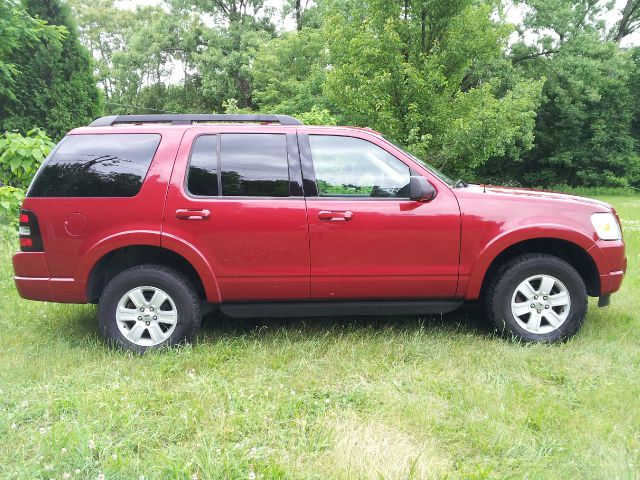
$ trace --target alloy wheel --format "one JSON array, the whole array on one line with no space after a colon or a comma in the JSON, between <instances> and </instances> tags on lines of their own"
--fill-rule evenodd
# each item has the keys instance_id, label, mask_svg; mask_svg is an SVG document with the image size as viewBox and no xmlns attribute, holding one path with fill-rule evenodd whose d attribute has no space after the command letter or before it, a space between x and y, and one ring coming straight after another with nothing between
<instances>
[{"instance_id":1,"label":"alloy wheel","mask_svg":"<svg viewBox=\"0 0 640 480\"><path fill-rule=\"evenodd\" d=\"M172 298L165 292L157 287L147 286L141 286L130 290L122 296L117 306L116 315L117 326L124 337L131 342L140 346L152 346L160 344L169 338L174 331L177 324L178 314L176 306Z\"/></svg>"}]
</instances>

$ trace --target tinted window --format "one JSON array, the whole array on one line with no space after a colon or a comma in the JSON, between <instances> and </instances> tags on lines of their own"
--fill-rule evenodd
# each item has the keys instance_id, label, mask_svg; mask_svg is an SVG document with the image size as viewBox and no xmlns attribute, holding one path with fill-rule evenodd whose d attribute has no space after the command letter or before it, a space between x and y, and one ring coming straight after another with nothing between
<instances>
[{"instance_id":1,"label":"tinted window","mask_svg":"<svg viewBox=\"0 0 640 480\"><path fill-rule=\"evenodd\" d=\"M410 170L408 166L383 149L372 143L358 138L336 136L310 135L309 137L319 196L393 197L408 198L409 194Z\"/></svg>"},{"instance_id":2,"label":"tinted window","mask_svg":"<svg viewBox=\"0 0 640 480\"><path fill-rule=\"evenodd\" d=\"M286 143L286 136L281 134L223 134L221 143L222 195L227 196L259 196L282 197L289 196L289 180Z\"/></svg>"},{"instance_id":3,"label":"tinted window","mask_svg":"<svg viewBox=\"0 0 640 480\"><path fill-rule=\"evenodd\" d=\"M45 164L35 179L29 191L29 196L38 197L128 197L135 196L139 191L160 141L160 134L92 134L90 135L71 135L62 140L54 154Z\"/></svg>"},{"instance_id":4,"label":"tinted window","mask_svg":"<svg viewBox=\"0 0 640 480\"><path fill-rule=\"evenodd\" d=\"M217 135L206 135L197 137L194 142L191 154L187 185L188 191L194 195L213 196L218 196L217 155L216 151L217 145Z\"/></svg>"}]
</instances>

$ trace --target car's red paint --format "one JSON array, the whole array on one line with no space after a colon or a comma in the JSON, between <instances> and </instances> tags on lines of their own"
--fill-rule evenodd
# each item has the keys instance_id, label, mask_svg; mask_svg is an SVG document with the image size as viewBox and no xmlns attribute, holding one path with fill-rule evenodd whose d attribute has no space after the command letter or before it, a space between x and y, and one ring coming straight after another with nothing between
<instances>
[{"instance_id":1,"label":"car's red paint","mask_svg":"<svg viewBox=\"0 0 640 480\"><path fill-rule=\"evenodd\" d=\"M609 205L591 199L533 191L482 187L451 188L373 131L343 127L271 126L250 125L154 126L143 126L79 128L69 133L73 135L104 133L158 133L163 136L140 193L131 198L26 198L22 207L37 215L45 251L16 253L13 260L16 284L22 297L36 300L81 303L89 301L87 290L90 275L100 258L122 247L145 245L171 250L188 261L198 273L209 302L321 299L478 298L488 267L499 254L516 243L539 238L560 239L580 247L591 257L600 274L601 296L618 290L627 266L623 241L599 241L590 222L591 213L612 211ZM217 198L195 198L185 192L185 173L193 139L200 133L265 133L348 135L375 143L410 166L413 171L426 177L438 193L430 203L396 199L358 199L307 197L271 198L239 197ZM209 211L204 220L184 219L183 209ZM336 212L351 219L340 221L323 221L319 212Z\"/></svg>"},{"instance_id":2,"label":"car's red paint","mask_svg":"<svg viewBox=\"0 0 640 480\"><path fill-rule=\"evenodd\" d=\"M196 127L188 130L180 147L167 196L163 226L163 244L167 236L184 241L202 254L215 276L219 293L219 299L224 301L309 299L309 245L305 201L303 197L295 198L218 197L206 198L190 196L185 190L185 177L192 141L199 135L208 133L239 132L236 126L222 127ZM208 220L185 220L176 218L175 212L182 209L199 210L207 209L212 213ZM269 133L286 133L289 129L285 127L268 127ZM264 127L243 128L242 132L264 132Z\"/></svg>"},{"instance_id":3,"label":"car's red paint","mask_svg":"<svg viewBox=\"0 0 640 480\"><path fill-rule=\"evenodd\" d=\"M385 149L414 169L429 178L437 192L436 196L430 203L393 199L360 198L356 199L313 197L307 199L311 266L311 298L315 300L329 299L424 298L454 298L457 290L460 234L460 210L454 194L447 186L373 131L366 129L348 130L336 129L300 128L305 133L335 135L346 135L367 140ZM352 212L350 221L325 221L318 217L322 211Z\"/></svg>"},{"instance_id":4,"label":"car's red paint","mask_svg":"<svg viewBox=\"0 0 640 480\"><path fill-rule=\"evenodd\" d=\"M590 250L596 243L597 238L590 221L590 215L595 212L606 211L611 208L600 202L565 195L534 191L472 186L455 191L462 213L462 226L460 268L460 278L458 295L470 299L478 298L485 274L492 261L503 251L511 246L524 241L539 238L559 239L573 243L589 253L596 264L601 275L608 275L611 271L608 264L598 250ZM624 250L619 255L624 259ZM603 290L603 294L612 293Z\"/></svg>"}]
</instances>

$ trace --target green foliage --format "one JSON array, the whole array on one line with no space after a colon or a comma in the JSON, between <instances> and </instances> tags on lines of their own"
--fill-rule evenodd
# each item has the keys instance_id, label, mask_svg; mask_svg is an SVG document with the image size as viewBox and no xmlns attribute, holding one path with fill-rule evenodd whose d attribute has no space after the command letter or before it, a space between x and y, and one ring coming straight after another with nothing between
<instances>
[{"instance_id":1,"label":"green foliage","mask_svg":"<svg viewBox=\"0 0 640 480\"><path fill-rule=\"evenodd\" d=\"M24 190L10 186L4 185L0 187L0 224L7 225L16 225L18 221L18 216L20 205L21 205L25 195Z\"/></svg>"},{"instance_id":2,"label":"green foliage","mask_svg":"<svg viewBox=\"0 0 640 480\"><path fill-rule=\"evenodd\" d=\"M600 19L608 7L604 4L586 0L568 2L563 0L528 0L524 2L530 9L524 22L527 31L538 32L537 40L532 43L523 36L512 46L511 57L515 69L526 78L547 77L542 93L542 103L537 113L534 147L520 162L504 156L492 159L486 168L478 172L479 177L500 177L504 180L515 179L527 185L567 184L571 186L640 187L640 153L638 149L638 135L634 125L638 112L638 63L634 61L634 52L622 51L616 43L607 41L606 27Z\"/></svg>"},{"instance_id":3,"label":"green foliage","mask_svg":"<svg viewBox=\"0 0 640 480\"><path fill-rule=\"evenodd\" d=\"M271 28L261 29L261 22L247 20L242 23L232 23L228 28L215 31L209 31L205 36L208 47L196 56L196 62L202 78L203 94L212 98L215 105L220 105L226 99L235 98L241 108L254 108L253 93L251 82L251 70L250 66L260 46L271 39L274 32Z\"/></svg>"},{"instance_id":4,"label":"green foliage","mask_svg":"<svg viewBox=\"0 0 640 480\"><path fill-rule=\"evenodd\" d=\"M326 110L329 106L323 94L323 87L326 77L328 60L323 32L318 29L304 29L299 32L291 32L264 44L257 53L251 70L254 87L253 98L261 111L269 111L287 114L294 114L302 112L311 112L314 107Z\"/></svg>"},{"instance_id":5,"label":"green foliage","mask_svg":"<svg viewBox=\"0 0 640 480\"><path fill-rule=\"evenodd\" d=\"M36 128L29 131L26 136L13 132L5 132L0 138L0 183L23 189L27 188L40 165L55 145L47 136L44 131Z\"/></svg>"},{"instance_id":6,"label":"green foliage","mask_svg":"<svg viewBox=\"0 0 640 480\"><path fill-rule=\"evenodd\" d=\"M224 113L229 114L236 114L251 113L251 110L247 108L242 108L238 106L238 101L235 99L229 99L222 102L222 106Z\"/></svg>"},{"instance_id":7,"label":"green foliage","mask_svg":"<svg viewBox=\"0 0 640 480\"><path fill-rule=\"evenodd\" d=\"M309 125L318 125L333 126L337 125L337 119L328 109L317 107L319 106L314 105L309 112L302 113L295 116L303 123Z\"/></svg>"},{"instance_id":8,"label":"green foliage","mask_svg":"<svg viewBox=\"0 0 640 480\"><path fill-rule=\"evenodd\" d=\"M67 5L58 0L24 0L23 4L26 11L30 16L64 28L67 33L62 40L57 42L29 43L22 44L14 49L9 57L19 70L23 80L15 83L13 90L15 100L0 103L0 129L9 130L18 130L25 133L35 127L45 128L53 138L59 139L70 129L87 123L101 114L102 109L99 95L92 72L91 58L88 53L80 44L77 37L76 30Z\"/></svg>"},{"instance_id":9,"label":"green foliage","mask_svg":"<svg viewBox=\"0 0 640 480\"><path fill-rule=\"evenodd\" d=\"M278 31L275 10L262 0L166 0L159 5L125 8L115 0L5 0L0 6L0 128L26 132L35 126L45 128L55 140L73 126L83 124L102 113L102 99L107 113L260 112L297 115L306 124L342 124L372 127L454 177L538 187L556 184L640 188L640 47L625 49L627 37L639 28L640 0L609 2L590 0L515 0L525 17L519 25L508 24L506 11L513 6L505 0L285 0L279 13L294 21L294 31ZM96 60L78 45L77 34ZM71 21L67 5L72 8L79 28ZM615 25L604 23L604 18L619 18ZM96 78L102 95L95 89Z\"/></svg>"},{"instance_id":10,"label":"green foliage","mask_svg":"<svg viewBox=\"0 0 640 480\"><path fill-rule=\"evenodd\" d=\"M16 84L22 77L22 71L19 59L14 58L15 52L26 46L31 47L48 44L55 48L59 46L67 31L64 26L49 25L46 21L32 17L18 0L3 0L0 4L0 55L0 104L16 100L15 92Z\"/></svg>"},{"instance_id":11,"label":"green foliage","mask_svg":"<svg viewBox=\"0 0 640 480\"><path fill-rule=\"evenodd\" d=\"M0 216L12 222L17 221L17 212L24 197L24 194L37 170L45 158L55 145L46 135L43 131L36 128L28 132L26 136L13 132L5 132L0 138Z\"/></svg>"},{"instance_id":12,"label":"green foliage","mask_svg":"<svg viewBox=\"0 0 640 480\"><path fill-rule=\"evenodd\" d=\"M487 66L502 63L503 53L510 30L503 22L493 20L491 7L470 1L407 2L390 6L388 2L369 1L359 5L357 12L331 17L325 25L325 37L330 39L331 65L324 88L325 94L338 111L341 121L361 126L369 126L386 134L391 139L406 145L410 150L455 175L480 165L492 156L504 154L508 150L515 157L532 145L534 121L543 81L532 81L513 74L508 84L496 75Z\"/></svg>"}]
</instances>

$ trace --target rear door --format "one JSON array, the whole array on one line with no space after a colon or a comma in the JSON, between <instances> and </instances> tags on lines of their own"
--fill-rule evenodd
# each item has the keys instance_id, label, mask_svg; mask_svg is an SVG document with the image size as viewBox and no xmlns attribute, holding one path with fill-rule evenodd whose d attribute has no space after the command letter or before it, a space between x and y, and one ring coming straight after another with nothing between
<instances>
[{"instance_id":1,"label":"rear door","mask_svg":"<svg viewBox=\"0 0 640 480\"><path fill-rule=\"evenodd\" d=\"M167 198L163 226L163 242L176 238L189 244L206 258L217 280L221 300L225 302L237 301L306 299L310 296L308 231L296 136L279 127L245 127L241 129L221 126L217 127L197 127L187 130L178 153Z\"/></svg>"},{"instance_id":2,"label":"rear door","mask_svg":"<svg viewBox=\"0 0 640 480\"><path fill-rule=\"evenodd\" d=\"M417 299L454 297L457 285L460 241L460 213L456 199L447 187L432 177L422 168L400 159L400 151L391 150L390 145L363 132L354 132L352 136L320 132L316 134L300 135L301 152L309 221L311 260L311 295L313 299ZM412 174L426 175L437 190L437 196L427 203L409 200L409 181Z\"/></svg>"}]
</instances>

